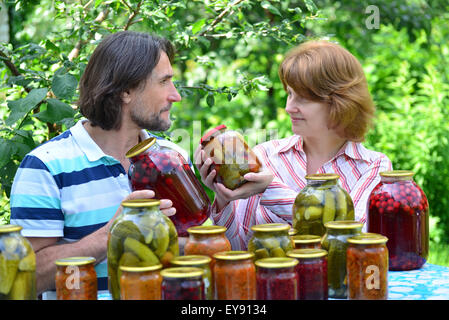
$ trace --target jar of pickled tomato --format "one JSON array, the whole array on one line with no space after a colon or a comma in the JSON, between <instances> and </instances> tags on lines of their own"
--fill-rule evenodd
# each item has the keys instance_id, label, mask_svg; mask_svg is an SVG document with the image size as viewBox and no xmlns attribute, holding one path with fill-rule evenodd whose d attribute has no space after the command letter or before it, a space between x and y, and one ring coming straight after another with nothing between
<instances>
[{"instance_id":1,"label":"jar of pickled tomato","mask_svg":"<svg viewBox=\"0 0 449 320\"><path fill-rule=\"evenodd\" d=\"M257 295L257 300L297 300L298 294L298 276L295 267L298 263L296 259L285 257L278 258L268 258L260 259L255 262L256 268L256 279L257 285L256 289Z\"/></svg>"},{"instance_id":2,"label":"jar of pickled tomato","mask_svg":"<svg viewBox=\"0 0 449 320\"><path fill-rule=\"evenodd\" d=\"M161 270L161 275L163 279L161 287L162 293L162 300L205 300L203 274L205 273L202 269L194 267L174 267Z\"/></svg>"}]
</instances>

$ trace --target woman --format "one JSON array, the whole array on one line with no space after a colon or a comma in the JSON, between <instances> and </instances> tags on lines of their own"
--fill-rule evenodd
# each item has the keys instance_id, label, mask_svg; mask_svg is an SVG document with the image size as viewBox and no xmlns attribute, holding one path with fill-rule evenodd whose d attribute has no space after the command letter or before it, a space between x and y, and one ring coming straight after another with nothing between
<instances>
[{"instance_id":1,"label":"woman","mask_svg":"<svg viewBox=\"0 0 449 320\"><path fill-rule=\"evenodd\" d=\"M367 201L370 193L380 180L379 172L393 169L391 162L384 154L366 149L361 143L371 126L375 109L361 65L353 55L339 45L326 41L308 41L288 52L279 69L279 75L287 94L286 111L291 119L293 136L283 139L269 141L256 146L254 150L263 164L264 171L257 174L248 174L244 177L250 182L233 191L225 188L222 184L214 183L215 171L208 172L211 160L206 158L200 147L195 151L195 159L204 183L215 192L215 199L211 216L217 225L223 225L228 228L227 235L231 242L233 250L246 249L246 245L251 235L250 227L256 224L279 222L292 224L292 206L299 191L306 186L305 175L317 173L337 173L340 177L340 184L352 197L355 209L355 219L362 222L366 221Z\"/></svg>"}]
</instances>

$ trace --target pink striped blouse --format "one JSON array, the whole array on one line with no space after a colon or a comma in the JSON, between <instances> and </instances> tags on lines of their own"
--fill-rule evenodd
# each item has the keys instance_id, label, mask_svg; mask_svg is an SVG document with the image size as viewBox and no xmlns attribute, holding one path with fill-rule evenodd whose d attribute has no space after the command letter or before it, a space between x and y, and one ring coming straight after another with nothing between
<instances>
[{"instance_id":1,"label":"pink striped blouse","mask_svg":"<svg viewBox=\"0 0 449 320\"><path fill-rule=\"evenodd\" d=\"M211 217L216 225L224 225L228 229L226 234L232 245L232 250L246 250L248 241L252 235L250 227L257 224L280 222L292 224L292 207L295 199L300 190L306 186L306 155L302 147L304 142L300 136L295 135L284 139L268 141L253 148L264 166L270 170L275 177L264 193L258 194L243 200L233 201L217 213L216 204L214 201ZM333 158L318 169L317 173L337 173L340 177L339 181L341 185L351 196L355 209L355 219L362 222L366 221L367 202L369 195L380 180L379 172L392 170L392 164L388 157L384 154L366 149L362 144L348 141Z\"/></svg>"}]
</instances>

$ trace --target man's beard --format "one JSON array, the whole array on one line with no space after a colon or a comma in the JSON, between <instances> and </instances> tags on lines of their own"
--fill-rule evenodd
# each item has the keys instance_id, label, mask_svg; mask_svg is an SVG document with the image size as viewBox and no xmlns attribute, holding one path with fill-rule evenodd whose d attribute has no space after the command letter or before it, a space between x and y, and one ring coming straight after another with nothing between
<instances>
[{"instance_id":1,"label":"man's beard","mask_svg":"<svg viewBox=\"0 0 449 320\"><path fill-rule=\"evenodd\" d=\"M130 115L133 122L141 128L151 131L165 131L169 129L171 125L171 119L165 120L161 119L161 114L166 111L167 111L171 108L167 107L163 109L158 113L153 113L150 115L142 115L137 112L135 107L132 111Z\"/></svg>"}]
</instances>

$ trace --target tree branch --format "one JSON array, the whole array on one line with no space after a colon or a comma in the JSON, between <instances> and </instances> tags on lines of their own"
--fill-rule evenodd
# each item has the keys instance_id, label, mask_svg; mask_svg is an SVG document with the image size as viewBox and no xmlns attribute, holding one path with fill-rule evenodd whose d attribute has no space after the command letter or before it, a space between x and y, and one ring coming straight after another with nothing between
<instances>
[{"instance_id":1,"label":"tree branch","mask_svg":"<svg viewBox=\"0 0 449 320\"><path fill-rule=\"evenodd\" d=\"M143 3L143 0L139 2L135 10L134 10L123 0L122 2L129 8L132 13L129 18L127 23L124 28L124 30L128 30L128 29L131 25L135 23L133 21L138 14L139 14L140 8Z\"/></svg>"},{"instance_id":2,"label":"tree branch","mask_svg":"<svg viewBox=\"0 0 449 320\"><path fill-rule=\"evenodd\" d=\"M234 12L234 7L246 0L237 0L220 13L209 26L207 29L199 33L198 36L205 36L206 33L212 31L218 23L220 23L228 13L231 14Z\"/></svg>"}]
</instances>

